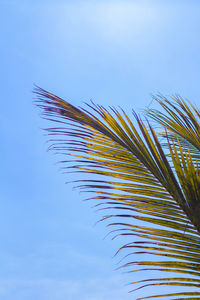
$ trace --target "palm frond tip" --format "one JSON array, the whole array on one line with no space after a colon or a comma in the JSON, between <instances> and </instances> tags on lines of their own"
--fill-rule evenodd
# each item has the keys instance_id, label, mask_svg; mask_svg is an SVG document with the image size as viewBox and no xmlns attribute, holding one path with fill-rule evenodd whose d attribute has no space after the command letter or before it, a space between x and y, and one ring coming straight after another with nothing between
<instances>
[{"instance_id":1,"label":"palm frond tip","mask_svg":"<svg viewBox=\"0 0 200 300\"><path fill-rule=\"evenodd\" d=\"M135 112L134 117L138 130L124 110L119 111L113 108L107 109L93 103L87 105L87 109L78 108L58 97L40 88L34 90L37 96L36 104L42 109L44 117L54 122L59 126L48 129L48 134L55 137L50 149L70 154L71 159L63 162L68 163L67 167L81 173L92 174L92 179L83 179L79 187L95 194L92 198L97 200L104 209L113 211L102 218L110 221L108 225L118 227L111 232L116 236L133 238L133 242L123 245L118 252L125 251L129 253L124 255L126 260L136 256L136 260L125 263L122 267L127 268L130 273L138 271L160 271L178 273L183 276L139 280L131 283L139 285L135 290L145 287L162 285L181 286L181 293L172 293L164 296L171 297L182 296L187 295L187 299L200 299L199 282L200 282L200 182L199 162L194 157L189 148L184 146L189 142L195 150L195 154L199 155L200 148L199 113L197 109L180 99L173 104L166 99L159 99L160 105L165 109L165 113L151 110L148 115L167 129L166 137L167 141L164 148L160 144L159 137L149 123L146 126ZM182 292L182 287L194 288L199 290L194 292ZM152 259L146 262L141 259L141 253ZM164 150L167 145L169 154L167 156ZM151 297L163 297L164 294ZM117 221L112 221L114 217Z\"/></svg>"}]
</instances>

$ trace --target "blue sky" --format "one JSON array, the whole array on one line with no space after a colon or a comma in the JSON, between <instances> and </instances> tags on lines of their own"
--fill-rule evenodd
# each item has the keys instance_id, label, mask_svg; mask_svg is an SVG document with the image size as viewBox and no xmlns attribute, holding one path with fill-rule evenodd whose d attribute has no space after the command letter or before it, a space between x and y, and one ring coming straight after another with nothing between
<instances>
[{"instance_id":1,"label":"blue sky","mask_svg":"<svg viewBox=\"0 0 200 300\"><path fill-rule=\"evenodd\" d=\"M118 259L111 258L120 245L120 241L102 240L107 232L103 223L93 226L100 216L91 208L93 203L83 202L84 196L76 190L72 192L72 185L63 183L72 178L59 172L56 157L46 151L46 139L41 128L49 125L41 120L38 113L32 102L32 89L34 83L78 105L91 99L100 104L107 105L123 106L127 111L133 108L138 112L151 102L151 94L162 93L166 95L180 94L198 105L200 96L199 88L200 68L200 5L199 1L133 1L99 1L7 0L0 0L1 70L0 74L1 84L1 105L0 124L1 152L0 231L0 300L23 300L28 299L47 300L104 300L108 299L123 300L134 299L144 291L128 295L129 287L123 285L131 279L127 275L115 270Z\"/></svg>"}]
</instances>

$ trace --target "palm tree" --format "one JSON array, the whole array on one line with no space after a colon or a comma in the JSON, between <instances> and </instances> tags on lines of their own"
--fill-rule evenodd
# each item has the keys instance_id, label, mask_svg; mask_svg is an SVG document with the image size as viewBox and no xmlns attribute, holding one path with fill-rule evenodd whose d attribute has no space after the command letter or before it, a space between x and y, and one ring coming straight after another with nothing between
<instances>
[{"instance_id":1,"label":"palm tree","mask_svg":"<svg viewBox=\"0 0 200 300\"><path fill-rule=\"evenodd\" d=\"M102 106L92 103L86 104L86 108L78 108L58 97L36 86L34 91L37 96L37 105L42 109L44 117L56 123L57 127L47 129L48 133L55 136L50 149L67 153L71 156L70 161L62 161L77 172L92 174L90 179L83 179L80 188L90 192L94 192L94 199L98 200L98 205L103 205L104 209L111 209L111 213L102 218L109 221L109 227L114 228L111 232L117 236L126 236L132 240L120 248L118 252L125 251L126 262L121 266L130 272L143 271L142 274L159 272L165 277L147 278L131 283L136 285L135 290L148 286L173 286L180 287L180 292L176 292L137 298L142 299L166 297L170 299L200 299L200 157L200 111L194 106L180 97L173 97L169 100L161 96L154 98L161 106L163 112L151 109L147 111L145 122L133 111L133 122L122 109L118 110L112 107L108 110ZM158 123L160 129L157 134L148 120ZM148 260L140 260L144 253ZM178 273L176 277L170 273Z\"/></svg>"}]
</instances>

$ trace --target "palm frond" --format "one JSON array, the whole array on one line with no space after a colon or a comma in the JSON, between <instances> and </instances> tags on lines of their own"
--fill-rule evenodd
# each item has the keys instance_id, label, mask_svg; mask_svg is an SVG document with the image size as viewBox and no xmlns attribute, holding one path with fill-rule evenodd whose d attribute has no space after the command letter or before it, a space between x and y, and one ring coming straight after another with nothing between
<instances>
[{"instance_id":1,"label":"palm frond","mask_svg":"<svg viewBox=\"0 0 200 300\"><path fill-rule=\"evenodd\" d=\"M188 103L182 98L178 96L177 97L173 97L169 100L162 96L158 97L154 97L155 101L159 103L164 110L164 112L159 111L154 109L147 109L146 112L147 116L162 126L165 130L160 132L160 136L164 138L165 142L162 143L163 146L168 147L166 143L166 138L173 143L177 145L177 136L183 150L186 151L189 149L190 153L193 157L193 161L197 160L200 164L200 112L195 106L188 102Z\"/></svg>"},{"instance_id":2,"label":"palm frond","mask_svg":"<svg viewBox=\"0 0 200 300\"><path fill-rule=\"evenodd\" d=\"M102 220L108 220L111 227L116 227L112 231L114 238L118 236L125 236L132 237L133 241L122 246L117 253L128 250L128 254L124 254L126 260L136 256L135 260L125 263L122 267L127 269L130 273L138 271L159 271L179 273L179 277L152 278L131 283L137 285L137 289L148 286L178 286L192 288L200 288L200 218L198 218L200 210L199 186L200 180L199 170L193 162L191 154L183 149L180 142L168 144L173 166L171 166L155 132L149 123L145 125L135 112L134 117L138 130L126 113L122 109L120 112L113 108L107 109L94 103L88 104L86 109L76 107L56 96L40 88L36 88L37 104L43 111L44 117L57 123L58 127L46 129L50 135L55 136L50 149L70 154L71 159L62 161L68 163L67 167L81 173L93 174L96 178L81 180L79 188L95 194L92 198L97 200L100 207L113 212L104 216ZM188 299L200 299L200 290L194 292L182 292L178 294L170 294L169 296L187 295ZM177 117L173 114L173 118L181 119L182 115L176 109ZM147 255L151 260L141 260L141 254ZM191 132L186 128L182 135L190 136ZM195 120L191 117L191 126L195 127ZM158 295L152 297L162 297L165 295ZM194 143L197 149L198 142Z\"/></svg>"}]
</instances>

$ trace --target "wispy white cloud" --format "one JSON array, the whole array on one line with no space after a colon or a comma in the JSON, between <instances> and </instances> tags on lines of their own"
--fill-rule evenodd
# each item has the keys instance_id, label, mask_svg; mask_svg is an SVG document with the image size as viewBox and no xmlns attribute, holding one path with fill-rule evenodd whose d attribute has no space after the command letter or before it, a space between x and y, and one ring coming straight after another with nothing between
<instances>
[{"instance_id":1,"label":"wispy white cloud","mask_svg":"<svg viewBox=\"0 0 200 300\"><path fill-rule=\"evenodd\" d=\"M91 34L95 33L101 39L107 40L119 43L126 41L136 41L141 35L145 35L147 40L149 36L144 33L147 32L155 31L155 29L159 30L160 14L160 10L162 6L155 5L155 3L143 1L84 1L77 4L76 2L60 3L54 3L44 8L47 16L52 14L54 11L54 22L53 24L55 29L63 39L70 35L68 31L69 28L73 28L73 32L70 33L74 36L79 35L81 39L80 33L84 33L84 28L90 28Z\"/></svg>"},{"instance_id":2,"label":"wispy white cloud","mask_svg":"<svg viewBox=\"0 0 200 300\"><path fill-rule=\"evenodd\" d=\"M123 41L128 38L139 36L142 33L148 28L150 29L155 23L158 19L158 9L155 5L139 2L119 1L114 2L105 2L97 4L93 6L93 10L88 10L90 19L93 24L104 37L109 39L113 39L118 41L122 40Z\"/></svg>"}]
</instances>

